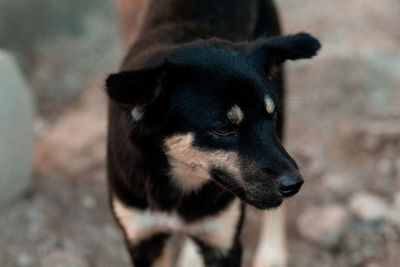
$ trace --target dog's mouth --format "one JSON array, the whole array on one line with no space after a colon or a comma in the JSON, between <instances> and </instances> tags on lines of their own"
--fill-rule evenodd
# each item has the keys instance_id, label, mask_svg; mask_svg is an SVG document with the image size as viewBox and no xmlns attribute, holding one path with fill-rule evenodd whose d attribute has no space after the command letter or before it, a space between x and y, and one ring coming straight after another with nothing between
<instances>
[{"instance_id":1,"label":"dog's mouth","mask_svg":"<svg viewBox=\"0 0 400 267\"><path fill-rule=\"evenodd\" d=\"M265 210L266 209L271 209L279 207L283 202L283 200L282 198L270 199L266 201L252 200L254 199L246 198L247 199L241 198L242 200L251 205L259 209Z\"/></svg>"},{"instance_id":2,"label":"dog's mouth","mask_svg":"<svg viewBox=\"0 0 400 267\"><path fill-rule=\"evenodd\" d=\"M278 192L274 193L270 192L271 193L263 193L260 191L257 193L249 193L253 191L248 189L246 190L244 186L239 185L239 183L234 179L230 177L221 171L215 170L212 174L213 180L225 189L233 193L243 201L259 209L270 209L279 207L283 202L285 196Z\"/></svg>"}]
</instances>

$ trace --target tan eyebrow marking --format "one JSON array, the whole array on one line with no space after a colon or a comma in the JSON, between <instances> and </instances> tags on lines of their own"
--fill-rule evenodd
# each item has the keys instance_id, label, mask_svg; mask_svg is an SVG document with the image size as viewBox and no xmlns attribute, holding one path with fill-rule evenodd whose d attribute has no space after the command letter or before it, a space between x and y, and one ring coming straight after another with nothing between
<instances>
[{"instance_id":1,"label":"tan eyebrow marking","mask_svg":"<svg viewBox=\"0 0 400 267\"><path fill-rule=\"evenodd\" d=\"M238 105L235 104L227 113L227 116L231 123L238 125L239 125L244 118L244 116L243 112Z\"/></svg>"},{"instance_id":2,"label":"tan eyebrow marking","mask_svg":"<svg viewBox=\"0 0 400 267\"><path fill-rule=\"evenodd\" d=\"M143 117L143 113L139 107L134 107L131 111L131 115L132 119L136 122L140 121Z\"/></svg>"},{"instance_id":3,"label":"tan eyebrow marking","mask_svg":"<svg viewBox=\"0 0 400 267\"><path fill-rule=\"evenodd\" d=\"M270 114L272 114L275 110L275 106L274 102L271 97L267 95L264 99L266 111Z\"/></svg>"}]
</instances>

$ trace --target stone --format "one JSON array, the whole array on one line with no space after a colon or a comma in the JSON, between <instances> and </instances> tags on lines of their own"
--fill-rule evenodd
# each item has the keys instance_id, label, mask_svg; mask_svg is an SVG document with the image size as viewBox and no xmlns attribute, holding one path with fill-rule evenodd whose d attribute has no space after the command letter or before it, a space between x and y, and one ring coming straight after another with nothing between
<instances>
[{"instance_id":1,"label":"stone","mask_svg":"<svg viewBox=\"0 0 400 267\"><path fill-rule=\"evenodd\" d=\"M120 240L121 238L121 233L118 228L117 230L115 226L116 225L106 225L104 228L104 232L108 239L109 238L111 240Z\"/></svg>"},{"instance_id":2,"label":"stone","mask_svg":"<svg viewBox=\"0 0 400 267\"><path fill-rule=\"evenodd\" d=\"M81 201L82 206L87 209L91 209L95 207L96 207L97 203L96 199L90 195L88 194L84 196Z\"/></svg>"},{"instance_id":3,"label":"stone","mask_svg":"<svg viewBox=\"0 0 400 267\"><path fill-rule=\"evenodd\" d=\"M396 171L394 162L390 159L386 159L388 158L380 160L377 166L377 169L379 173L382 177L391 177L395 175Z\"/></svg>"},{"instance_id":4,"label":"stone","mask_svg":"<svg viewBox=\"0 0 400 267\"><path fill-rule=\"evenodd\" d=\"M19 267L29 267L34 266L34 262L31 256L25 253L21 253L23 254L18 255L16 261L16 266Z\"/></svg>"},{"instance_id":5,"label":"stone","mask_svg":"<svg viewBox=\"0 0 400 267\"><path fill-rule=\"evenodd\" d=\"M368 152L373 152L378 150L381 146L381 141L374 137L370 135L364 135L363 138L361 138L360 144L363 149Z\"/></svg>"},{"instance_id":6,"label":"stone","mask_svg":"<svg viewBox=\"0 0 400 267\"><path fill-rule=\"evenodd\" d=\"M369 263L364 266L366 267L382 267L384 266L378 263L372 262L373 263Z\"/></svg>"},{"instance_id":7,"label":"stone","mask_svg":"<svg viewBox=\"0 0 400 267\"><path fill-rule=\"evenodd\" d=\"M400 158L397 158L395 162L396 176L398 179L399 181L400 179Z\"/></svg>"},{"instance_id":8,"label":"stone","mask_svg":"<svg viewBox=\"0 0 400 267\"><path fill-rule=\"evenodd\" d=\"M33 139L33 105L30 90L25 82L23 77L12 56L0 49L0 138L0 205L6 204L28 189L30 183Z\"/></svg>"},{"instance_id":9,"label":"stone","mask_svg":"<svg viewBox=\"0 0 400 267\"><path fill-rule=\"evenodd\" d=\"M391 209L388 215L391 222L393 224L397 227L398 231L400 231L400 191L394 195L393 200L391 207Z\"/></svg>"},{"instance_id":10,"label":"stone","mask_svg":"<svg viewBox=\"0 0 400 267\"><path fill-rule=\"evenodd\" d=\"M43 259L40 266L43 267L88 267L89 265L85 260L78 256L70 252L66 251L55 251L51 253L48 256Z\"/></svg>"},{"instance_id":11,"label":"stone","mask_svg":"<svg viewBox=\"0 0 400 267\"><path fill-rule=\"evenodd\" d=\"M389 212L389 207L387 203L379 197L369 193L365 192L360 192L355 194L350 198L349 203L349 208L356 216L365 221L372 221L386 218Z\"/></svg>"},{"instance_id":12,"label":"stone","mask_svg":"<svg viewBox=\"0 0 400 267\"><path fill-rule=\"evenodd\" d=\"M400 191L399 191L394 195L393 200L393 207L396 211L400 212Z\"/></svg>"},{"instance_id":13,"label":"stone","mask_svg":"<svg viewBox=\"0 0 400 267\"><path fill-rule=\"evenodd\" d=\"M359 189L363 186L362 182L358 181L357 177L342 173L329 173L323 177L322 182L325 188L331 193L335 196L344 197L351 195L351 193Z\"/></svg>"},{"instance_id":14,"label":"stone","mask_svg":"<svg viewBox=\"0 0 400 267\"><path fill-rule=\"evenodd\" d=\"M299 232L304 238L317 244L328 248L337 245L340 239L347 224L348 220L347 212L343 206L336 204L330 204L326 206L313 208L304 212L304 213L300 215L297 221L297 228Z\"/></svg>"},{"instance_id":15,"label":"stone","mask_svg":"<svg viewBox=\"0 0 400 267\"><path fill-rule=\"evenodd\" d=\"M399 139L400 130L400 126L397 120L393 119L386 119L377 121L369 122L363 125L363 133L369 138L375 141L368 141L371 143L375 143L381 145L388 142L390 143L397 142Z\"/></svg>"},{"instance_id":16,"label":"stone","mask_svg":"<svg viewBox=\"0 0 400 267\"><path fill-rule=\"evenodd\" d=\"M382 224L379 230L380 233L384 239L384 240L389 241L397 242L398 238L399 240L399 235L396 231L395 227L392 227L394 226L388 224L384 224L383 226ZM400 227L400 224L399 225Z\"/></svg>"}]
</instances>

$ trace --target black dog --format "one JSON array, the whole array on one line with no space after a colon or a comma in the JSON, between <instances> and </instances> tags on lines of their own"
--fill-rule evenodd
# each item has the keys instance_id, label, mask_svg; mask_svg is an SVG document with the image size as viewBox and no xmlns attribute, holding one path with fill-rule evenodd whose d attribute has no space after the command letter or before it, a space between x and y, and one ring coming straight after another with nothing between
<instances>
[{"instance_id":1,"label":"black dog","mask_svg":"<svg viewBox=\"0 0 400 267\"><path fill-rule=\"evenodd\" d=\"M140 35L125 59L120 73L110 75L106 82L107 92L111 100L109 104L108 155L108 173L111 203L114 214L125 235L126 241L134 266L151 266L161 263L164 245L169 236L175 232L184 233L198 244L206 266L240 266L241 248L238 237L244 216L244 202L262 209L278 207L284 199L298 192L303 182L296 164L282 146L279 140L282 134L283 116L283 96L282 73L278 69L286 59L293 60L314 57L321 44L307 33L276 37L280 32L275 8L269 0L164 0L152 1Z\"/></svg>"}]
</instances>

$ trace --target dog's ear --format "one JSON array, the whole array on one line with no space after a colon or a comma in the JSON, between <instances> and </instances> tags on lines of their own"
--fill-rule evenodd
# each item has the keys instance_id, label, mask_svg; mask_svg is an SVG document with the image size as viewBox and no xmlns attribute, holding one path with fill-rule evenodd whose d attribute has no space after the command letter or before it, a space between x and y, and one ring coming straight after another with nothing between
<instances>
[{"instance_id":1,"label":"dog's ear","mask_svg":"<svg viewBox=\"0 0 400 267\"><path fill-rule=\"evenodd\" d=\"M269 74L272 70L282 64L286 59L293 60L310 58L316 55L321 46L318 40L312 36L306 33L298 33L293 35L279 36L268 38L260 38L245 45L244 50L247 56L253 64L255 64L264 68L265 73Z\"/></svg>"},{"instance_id":2,"label":"dog's ear","mask_svg":"<svg viewBox=\"0 0 400 267\"><path fill-rule=\"evenodd\" d=\"M159 67L122 72L109 75L106 81L106 90L109 97L114 101L118 103L134 106L140 104L146 104L153 101L161 92L163 73L164 71L162 66Z\"/></svg>"}]
</instances>

